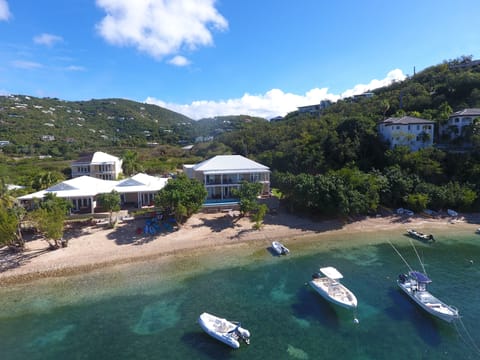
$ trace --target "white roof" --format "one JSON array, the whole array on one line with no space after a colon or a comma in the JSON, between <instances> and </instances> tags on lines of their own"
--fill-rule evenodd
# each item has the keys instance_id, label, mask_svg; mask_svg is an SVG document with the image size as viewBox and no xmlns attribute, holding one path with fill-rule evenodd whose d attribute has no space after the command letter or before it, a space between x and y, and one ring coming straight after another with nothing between
<instances>
[{"instance_id":1,"label":"white roof","mask_svg":"<svg viewBox=\"0 0 480 360\"><path fill-rule=\"evenodd\" d=\"M269 172L269 168L263 165L240 155L219 155L212 158L199 163L193 166L193 170L202 172L205 174L236 173L259 172Z\"/></svg>"},{"instance_id":2,"label":"white roof","mask_svg":"<svg viewBox=\"0 0 480 360\"><path fill-rule=\"evenodd\" d=\"M335 280L343 278L343 276L336 268L332 267L322 267L324 268L320 268L320 272L321 272L326 276L331 279L333 279Z\"/></svg>"},{"instance_id":3,"label":"white roof","mask_svg":"<svg viewBox=\"0 0 480 360\"><path fill-rule=\"evenodd\" d=\"M104 180L88 176L83 176L70 179L55 185L47 189L19 197L18 200L30 200L36 198L42 199L48 193L55 193L57 197L66 198L73 198L92 197L101 193L108 193L114 190L120 193L143 192L153 192L158 191L166 185L168 178L160 178L143 174L138 174L130 178L119 181L108 180Z\"/></svg>"},{"instance_id":4,"label":"white roof","mask_svg":"<svg viewBox=\"0 0 480 360\"><path fill-rule=\"evenodd\" d=\"M155 192L160 190L168 183L168 178L163 178L151 176L143 173L140 173L130 178L119 181L114 190L120 193L143 192Z\"/></svg>"},{"instance_id":5,"label":"white roof","mask_svg":"<svg viewBox=\"0 0 480 360\"><path fill-rule=\"evenodd\" d=\"M119 158L109 154L102 152L98 151L93 154L93 155L91 163L99 163L114 162L119 161Z\"/></svg>"}]
</instances>

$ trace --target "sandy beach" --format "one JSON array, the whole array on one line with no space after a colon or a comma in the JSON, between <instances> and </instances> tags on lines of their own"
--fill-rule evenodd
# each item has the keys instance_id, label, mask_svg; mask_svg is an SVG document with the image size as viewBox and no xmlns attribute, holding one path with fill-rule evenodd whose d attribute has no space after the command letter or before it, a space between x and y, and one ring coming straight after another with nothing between
<instances>
[{"instance_id":1,"label":"sandy beach","mask_svg":"<svg viewBox=\"0 0 480 360\"><path fill-rule=\"evenodd\" d=\"M26 244L26 252L15 254L9 252L7 248L0 249L0 286L21 281L28 281L43 277L75 274L114 265L139 261L146 261L174 255L184 255L200 249L205 250L214 247L226 247L255 242L269 243L274 240L291 239L301 239L305 241L319 241L317 235L322 234L391 231L397 230L404 231L409 228L425 229L433 229L437 231L461 229L474 232L480 224L480 214L470 214L455 218L447 217L432 218L420 216L405 217L401 216L368 217L344 220L312 220L281 212L273 215L266 215L262 230L255 230L249 218L232 217L227 213L199 213L194 215L176 231L159 233L154 235L138 234L138 230L144 227L145 219L134 220L121 223L113 229L96 226L89 226L67 231L64 237L69 240L68 247L52 251L48 249L48 244L40 238L29 240Z\"/></svg>"}]
</instances>

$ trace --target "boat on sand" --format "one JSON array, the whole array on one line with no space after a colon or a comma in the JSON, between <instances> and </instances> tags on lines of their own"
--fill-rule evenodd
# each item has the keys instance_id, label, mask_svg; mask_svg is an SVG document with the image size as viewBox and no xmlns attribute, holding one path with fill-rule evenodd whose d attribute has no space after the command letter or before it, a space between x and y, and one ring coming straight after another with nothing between
<instances>
[{"instance_id":1,"label":"boat on sand","mask_svg":"<svg viewBox=\"0 0 480 360\"><path fill-rule=\"evenodd\" d=\"M250 332L246 329L241 327L239 323L227 320L216 316L206 312L204 312L199 317L198 321L203 330L209 335L235 349L240 348L240 341L244 341L246 344L250 344Z\"/></svg>"},{"instance_id":2,"label":"boat on sand","mask_svg":"<svg viewBox=\"0 0 480 360\"><path fill-rule=\"evenodd\" d=\"M312 275L312 279L309 283L313 289L317 291L323 298L335 304L348 309L355 309L357 306L357 299L352 291L351 291L338 281L344 277L335 267L322 267L319 273L315 273Z\"/></svg>"}]
</instances>

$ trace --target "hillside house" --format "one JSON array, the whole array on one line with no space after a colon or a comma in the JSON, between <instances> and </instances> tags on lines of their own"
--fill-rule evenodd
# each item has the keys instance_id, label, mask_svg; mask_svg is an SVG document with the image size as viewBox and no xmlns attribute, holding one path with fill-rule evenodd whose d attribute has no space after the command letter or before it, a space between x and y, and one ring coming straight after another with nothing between
<instances>
[{"instance_id":1,"label":"hillside house","mask_svg":"<svg viewBox=\"0 0 480 360\"><path fill-rule=\"evenodd\" d=\"M392 117L381 121L378 125L379 132L382 138L389 143L391 148L398 146L408 146L413 151L432 146L434 137L434 128L436 122L409 116L402 117Z\"/></svg>"},{"instance_id":2,"label":"hillside house","mask_svg":"<svg viewBox=\"0 0 480 360\"><path fill-rule=\"evenodd\" d=\"M221 202L238 200L232 194L232 189L238 189L243 181L263 183L262 195L268 195L270 192L270 172L269 168L261 164L240 155L220 155L193 165L184 165L184 171L189 178L196 179L200 181L205 187L207 191L207 203Z\"/></svg>"},{"instance_id":3,"label":"hillside house","mask_svg":"<svg viewBox=\"0 0 480 360\"><path fill-rule=\"evenodd\" d=\"M327 100L323 100L318 104L303 106L297 108L299 114L300 113L307 113L315 116L320 115L323 110L327 108L331 105L331 101Z\"/></svg>"},{"instance_id":4,"label":"hillside house","mask_svg":"<svg viewBox=\"0 0 480 360\"><path fill-rule=\"evenodd\" d=\"M455 112L449 116L449 118L446 124L442 125L440 132L442 139L453 140L461 137L465 137L466 133L470 130L475 119L480 118L480 108L468 108L463 110Z\"/></svg>"},{"instance_id":5,"label":"hillside house","mask_svg":"<svg viewBox=\"0 0 480 360\"><path fill-rule=\"evenodd\" d=\"M95 152L95 153L86 155L71 164L72 179L81 176L88 176L105 180L116 180L122 171L122 161L120 158L101 152Z\"/></svg>"}]
</instances>

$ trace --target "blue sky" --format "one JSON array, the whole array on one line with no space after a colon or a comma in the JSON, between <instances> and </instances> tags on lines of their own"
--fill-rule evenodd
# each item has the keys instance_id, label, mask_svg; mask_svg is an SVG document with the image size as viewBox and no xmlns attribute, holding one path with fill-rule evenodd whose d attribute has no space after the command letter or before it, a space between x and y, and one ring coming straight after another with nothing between
<instances>
[{"instance_id":1,"label":"blue sky","mask_svg":"<svg viewBox=\"0 0 480 360\"><path fill-rule=\"evenodd\" d=\"M480 56L480 32L477 28L480 1L476 0L406 0L399 2L380 0L354 0L332 1L309 0L164 0L0 0L0 94L19 94L68 100L83 100L115 97L156 104L184 114L194 119L215 115L246 114L270 118L325 99L335 100L386 85L427 67L464 55Z\"/></svg>"}]
</instances>

